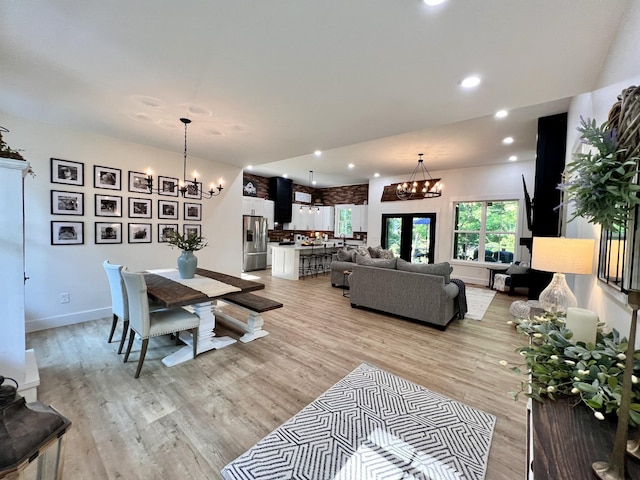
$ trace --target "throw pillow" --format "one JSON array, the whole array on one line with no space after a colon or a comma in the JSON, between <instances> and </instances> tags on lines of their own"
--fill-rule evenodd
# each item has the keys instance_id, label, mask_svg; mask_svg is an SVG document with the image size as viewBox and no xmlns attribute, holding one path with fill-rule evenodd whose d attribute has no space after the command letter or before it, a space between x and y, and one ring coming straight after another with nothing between
<instances>
[{"instance_id":1,"label":"throw pillow","mask_svg":"<svg viewBox=\"0 0 640 480\"><path fill-rule=\"evenodd\" d=\"M450 283L451 266L448 262L444 262L435 264L415 264L398 258L397 265L397 269L399 270L440 276L444 277L445 284Z\"/></svg>"},{"instance_id":2,"label":"throw pillow","mask_svg":"<svg viewBox=\"0 0 640 480\"><path fill-rule=\"evenodd\" d=\"M356 248L356 250L357 254L365 257L369 257L370 258L371 256L367 247L365 246L360 246Z\"/></svg>"},{"instance_id":3,"label":"throw pillow","mask_svg":"<svg viewBox=\"0 0 640 480\"><path fill-rule=\"evenodd\" d=\"M387 250L383 249L380 245L375 247L368 247L368 250L372 258L377 258L390 259L395 257L395 256L391 250Z\"/></svg>"},{"instance_id":4,"label":"throw pillow","mask_svg":"<svg viewBox=\"0 0 640 480\"><path fill-rule=\"evenodd\" d=\"M378 247L373 247L369 246L368 249L371 258L380 258L378 252Z\"/></svg>"},{"instance_id":5,"label":"throw pillow","mask_svg":"<svg viewBox=\"0 0 640 480\"><path fill-rule=\"evenodd\" d=\"M353 257L352 251L349 251L345 249L340 249L336 251L337 258L339 261L343 261L352 262L353 260L352 255Z\"/></svg>"},{"instance_id":6,"label":"throw pillow","mask_svg":"<svg viewBox=\"0 0 640 480\"><path fill-rule=\"evenodd\" d=\"M357 254L356 257L356 264L359 265L390 269L396 269L397 258L389 259L384 259L367 257Z\"/></svg>"},{"instance_id":7,"label":"throw pillow","mask_svg":"<svg viewBox=\"0 0 640 480\"><path fill-rule=\"evenodd\" d=\"M517 265L511 265L509 267L505 273L508 275L517 274L524 274L529 272L529 268L525 266Z\"/></svg>"}]
</instances>

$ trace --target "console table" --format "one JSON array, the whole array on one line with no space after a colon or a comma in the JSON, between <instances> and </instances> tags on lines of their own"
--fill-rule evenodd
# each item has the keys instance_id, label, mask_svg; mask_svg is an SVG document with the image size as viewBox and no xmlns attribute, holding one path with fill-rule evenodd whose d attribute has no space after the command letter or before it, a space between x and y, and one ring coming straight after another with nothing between
<instances>
[{"instance_id":1,"label":"console table","mask_svg":"<svg viewBox=\"0 0 640 480\"><path fill-rule=\"evenodd\" d=\"M613 448L616 425L616 421L607 419L602 421L597 420L590 409L582 404L574 405L578 398L574 397L565 397L543 403L532 401L528 419L529 439L530 444L527 450L527 480L567 480L596 478L592 471L592 464L597 461L608 461ZM640 479L640 462L629 457L627 461L627 471L630 479ZM631 432L629 438L633 438L636 432Z\"/></svg>"}]
</instances>

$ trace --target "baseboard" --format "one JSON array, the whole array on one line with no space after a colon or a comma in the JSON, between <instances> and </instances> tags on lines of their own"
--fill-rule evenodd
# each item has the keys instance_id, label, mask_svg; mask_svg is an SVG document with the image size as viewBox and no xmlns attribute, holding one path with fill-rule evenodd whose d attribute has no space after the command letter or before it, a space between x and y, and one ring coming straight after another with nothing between
<instances>
[{"instance_id":1,"label":"baseboard","mask_svg":"<svg viewBox=\"0 0 640 480\"><path fill-rule=\"evenodd\" d=\"M459 276L454 274L453 273L452 278L457 278L462 280L466 284L470 284L484 286L488 286L488 282L487 278L483 277L479 278L466 276Z\"/></svg>"},{"instance_id":2,"label":"baseboard","mask_svg":"<svg viewBox=\"0 0 640 480\"><path fill-rule=\"evenodd\" d=\"M27 333L32 332L69 325L95 320L112 316L112 312L111 307L104 308L73 313L73 314L37 319L27 319L25 322L25 329Z\"/></svg>"}]
</instances>

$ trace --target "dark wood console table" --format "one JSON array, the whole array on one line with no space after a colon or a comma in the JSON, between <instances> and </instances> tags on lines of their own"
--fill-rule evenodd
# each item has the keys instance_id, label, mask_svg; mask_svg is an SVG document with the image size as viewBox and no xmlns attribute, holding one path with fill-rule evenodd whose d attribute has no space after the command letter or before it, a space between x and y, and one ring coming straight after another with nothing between
<instances>
[{"instance_id":1,"label":"dark wood console table","mask_svg":"<svg viewBox=\"0 0 640 480\"><path fill-rule=\"evenodd\" d=\"M529 474L528 478L539 480L586 480L596 478L592 471L592 464L597 461L608 461L612 451L617 423L609 419L602 421L597 420L590 409L582 404L574 405L577 399L572 396L542 403L533 401L529 419L529 426L533 443L531 451L533 458L527 458L532 468L533 477ZM640 462L628 457L627 464L627 471L630 479L640 479ZM631 432L630 439L636 433Z\"/></svg>"}]
</instances>

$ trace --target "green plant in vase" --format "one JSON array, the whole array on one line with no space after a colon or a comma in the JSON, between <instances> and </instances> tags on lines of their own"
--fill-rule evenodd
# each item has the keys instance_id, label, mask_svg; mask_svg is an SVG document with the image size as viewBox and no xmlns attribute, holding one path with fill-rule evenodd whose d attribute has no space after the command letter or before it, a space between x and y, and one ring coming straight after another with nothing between
<instances>
[{"instance_id":1,"label":"green plant in vase","mask_svg":"<svg viewBox=\"0 0 640 480\"><path fill-rule=\"evenodd\" d=\"M182 250L182 254L178 257L178 269L181 278L186 279L194 278L197 267L197 258L193 252L200 250L208 245L204 238L194 233L182 234L176 232L171 236L169 237L168 242L171 247L176 247Z\"/></svg>"}]
</instances>

